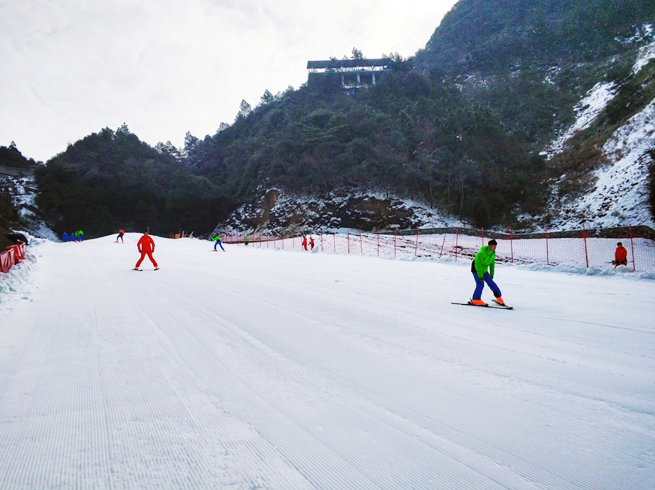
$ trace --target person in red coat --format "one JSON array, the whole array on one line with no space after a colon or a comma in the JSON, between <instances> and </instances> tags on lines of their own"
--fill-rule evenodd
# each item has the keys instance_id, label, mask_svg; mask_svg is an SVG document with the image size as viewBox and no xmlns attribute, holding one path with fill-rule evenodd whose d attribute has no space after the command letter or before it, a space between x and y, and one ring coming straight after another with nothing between
<instances>
[{"instance_id":1,"label":"person in red coat","mask_svg":"<svg viewBox=\"0 0 655 490\"><path fill-rule=\"evenodd\" d=\"M134 270L140 270L139 267L143 261L146 254L154 266L157 271L159 268L157 263L154 259L152 255L155 249L155 245L153 239L150 237L148 232L146 231L140 239L137 244L138 249L141 254L140 258L136 264Z\"/></svg>"},{"instance_id":2,"label":"person in red coat","mask_svg":"<svg viewBox=\"0 0 655 490\"><path fill-rule=\"evenodd\" d=\"M313 237L310 236L309 242L310 244L311 249L313 250L315 245L315 241L314 241Z\"/></svg>"},{"instance_id":3,"label":"person in red coat","mask_svg":"<svg viewBox=\"0 0 655 490\"><path fill-rule=\"evenodd\" d=\"M627 258L627 248L623 247L622 242L618 242L617 247L615 253L615 261L614 259L615 268L620 265L625 265L626 267L628 263Z\"/></svg>"},{"instance_id":4,"label":"person in red coat","mask_svg":"<svg viewBox=\"0 0 655 490\"><path fill-rule=\"evenodd\" d=\"M306 252L308 250L307 245L308 245L308 241L306 236L303 236L302 245L302 246Z\"/></svg>"}]
</instances>

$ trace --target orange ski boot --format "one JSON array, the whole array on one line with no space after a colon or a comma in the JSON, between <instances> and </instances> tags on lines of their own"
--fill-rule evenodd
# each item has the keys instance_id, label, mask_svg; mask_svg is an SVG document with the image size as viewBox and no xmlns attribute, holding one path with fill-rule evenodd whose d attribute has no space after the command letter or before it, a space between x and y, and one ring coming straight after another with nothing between
<instances>
[{"instance_id":1,"label":"orange ski boot","mask_svg":"<svg viewBox=\"0 0 655 490\"><path fill-rule=\"evenodd\" d=\"M471 302L473 305L480 306L486 306L486 305L483 300L479 299L472 299Z\"/></svg>"}]
</instances>

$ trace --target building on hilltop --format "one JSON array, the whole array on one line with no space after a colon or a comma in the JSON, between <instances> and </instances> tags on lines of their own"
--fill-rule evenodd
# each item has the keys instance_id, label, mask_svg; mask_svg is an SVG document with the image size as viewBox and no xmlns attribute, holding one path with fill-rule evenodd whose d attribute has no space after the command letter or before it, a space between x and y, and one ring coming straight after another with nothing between
<instances>
[{"instance_id":1,"label":"building on hilltop","mask_svg":"<svg viewBox=\"0 0 655 490\"><path fill-rule=\"evenodd\" d=\"M307 68L309 71L309 81L316 77L321 77L328 74L337 75L337 80L340 84L341 88L348 90L368 87L376 84L380 77L387 73L392 71L391 59L386 58L380 59L352 59L338 60L308 61Z\"/></svg>"}]
</instances>

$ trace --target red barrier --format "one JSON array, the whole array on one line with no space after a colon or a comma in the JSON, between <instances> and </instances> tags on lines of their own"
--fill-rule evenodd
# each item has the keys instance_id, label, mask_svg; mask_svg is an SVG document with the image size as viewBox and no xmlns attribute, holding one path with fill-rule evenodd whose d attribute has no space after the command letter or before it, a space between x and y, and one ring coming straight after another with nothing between
<instances>
[{"instance_id":1,"label":"red barrier","mask_svg":"<svg viewBox=\"0 0 655 490\"><path fill-rule=\"evenodd\" d=\"M9 271L14 264L14 252L12 248L6 252L0 254L0 272L5 273L9 272Z\"/></svg>"}]
</instances>

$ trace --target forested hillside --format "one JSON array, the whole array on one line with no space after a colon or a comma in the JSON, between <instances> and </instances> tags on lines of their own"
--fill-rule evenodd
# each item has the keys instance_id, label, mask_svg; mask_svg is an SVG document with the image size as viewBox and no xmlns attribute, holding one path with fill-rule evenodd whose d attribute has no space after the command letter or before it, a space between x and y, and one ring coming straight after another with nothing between
<instances>
[{"instance_id":1,"label":"forested hillside","mask_svg":"<svg viewBox=\"0 0 655 490\"><path fill-rule=\"evenodd\" d=\"M82 229L88 237L115 233L119 228L142 231L149 228L152 233L167 234L172 230L192 230L211 229L224 204L215 187L207 178L193 174L172 145L160 145L157 150L142 142L124 125L114 131L108 128L88 136L72 145L34 172L40 192L35 201L42 211L47 224L58 233Z\"/></svg>"},{"instance_id":2,"label":"forested hillside","mask_svg":"<svg viewBox=\"0 0 655 490\"><path fill-rule=\"evenodd\" d=\"M77 142L52 160L36 174L42 193L37 202L57 231L80 227L91 233L105 233L119 227L149 227L161 233L181 228L207 232L234 207L262 196L272 186L301 194L328 195L335 191L370 190L418 200L471 224L484 227L513 224L520 213L542 214L549 195L549 180L565 172L586 171L601 163L594 159L602 138L572 139L567 151L547 162L542 149L575 120L574 104L598 81L613 82L618 95L599 120L612 122L588 131L606 134L653 99L652 63L638 78L630 71L638 49L650 40L644 26L655 21L655 2L632 0L461 0L442 21L424 49L408 60L392 55L393 71L370 88L346 92L341 89L337 72L311 78L302 87L274 95L266 91L254 108L244 101L234 122L201 139L187 133L185 148L179 152L165 144L152 149L123 127L116 132L106 129ZM561 192L584 192L580 179L571 178Z\"/></svg>"}]
</instances>

